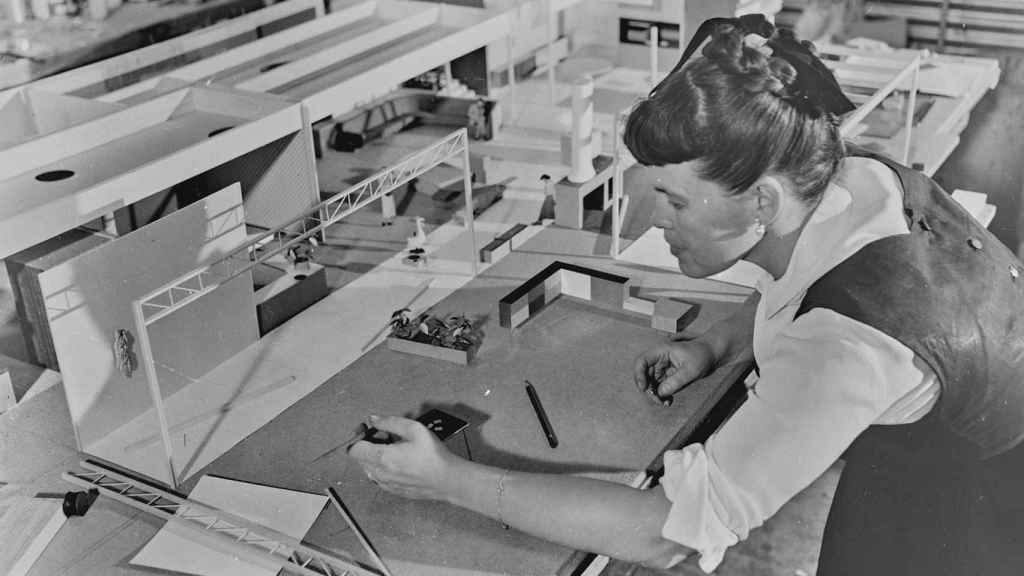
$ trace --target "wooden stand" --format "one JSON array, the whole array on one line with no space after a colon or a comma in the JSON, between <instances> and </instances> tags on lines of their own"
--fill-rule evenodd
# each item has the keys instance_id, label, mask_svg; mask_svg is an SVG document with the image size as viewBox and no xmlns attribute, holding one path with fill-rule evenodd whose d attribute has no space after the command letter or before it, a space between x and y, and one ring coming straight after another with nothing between
<instances>
[{"instance_id":1,"label":"wooden stand","mask_svg":"<svg viewBox=\"0 0 1024 576\"><path fill-rule=\"evenodd\" d=\"M577 229L583 229L583 210L584 198L600 186L603 194L602 207L607 205L603 198L609 198L610 190L609 183L614 173L614 166L613 157L606 155L599 155L594 160L595 177L581 184L574 183L563 177L555 186L555 223L560 226Z\"/></svg>"}]
</instances>

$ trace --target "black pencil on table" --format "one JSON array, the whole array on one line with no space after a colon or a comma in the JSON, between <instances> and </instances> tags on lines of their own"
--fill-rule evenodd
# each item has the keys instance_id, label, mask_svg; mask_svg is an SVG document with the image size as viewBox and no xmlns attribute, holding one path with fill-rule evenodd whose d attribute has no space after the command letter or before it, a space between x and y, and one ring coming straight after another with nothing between
<instances>
[{"instance_id":1,"label":"black pencil on table","mask_svg":"<svg viewBox=\"0 0 1024 576\"><path fill-rule=\"evenodd\" d=\"M545 435L551 448L556 448L558 444L558 440L542 405L535 389L530 382L526 379L526 391Z\"/></svg>"}]
</instances>

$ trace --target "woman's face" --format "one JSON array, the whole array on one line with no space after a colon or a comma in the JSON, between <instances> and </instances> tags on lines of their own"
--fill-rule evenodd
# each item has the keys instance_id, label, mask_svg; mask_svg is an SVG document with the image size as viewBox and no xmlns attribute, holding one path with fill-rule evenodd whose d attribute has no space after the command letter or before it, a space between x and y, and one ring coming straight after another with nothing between
<instances>
[{"instance_id":1,"label":"woman's face","mask_svg":"<svg viewBox=\"0 0 1024 576\"><path fill-rule=\"evenodd\" d=\"M756 200L746 193L729 195L727 190L716 183L702 179L697 173L694 161L680 164L648 168L656 198L654 225L662 230L681 271L689 277L702 278L727 269L751 250L761 238L755 231Z\"/></svg>"}]
</instances>

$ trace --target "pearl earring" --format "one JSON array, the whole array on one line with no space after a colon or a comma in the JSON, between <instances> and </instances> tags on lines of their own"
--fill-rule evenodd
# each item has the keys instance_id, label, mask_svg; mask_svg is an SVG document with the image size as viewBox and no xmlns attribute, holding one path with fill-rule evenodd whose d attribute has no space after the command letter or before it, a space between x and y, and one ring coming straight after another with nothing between
<instances>
[{"instance_id":1,"label":"pearl earring","mask_svg":"<svg viewBox=\"0 0 1024 576\"><path fill-rule=\"evenodd\" d=\"M762 237L766 234L766 229L765 225L761 222L759 218L754 220L755 228L755 233L758 237Z\"/></svg>"}]
</instances>

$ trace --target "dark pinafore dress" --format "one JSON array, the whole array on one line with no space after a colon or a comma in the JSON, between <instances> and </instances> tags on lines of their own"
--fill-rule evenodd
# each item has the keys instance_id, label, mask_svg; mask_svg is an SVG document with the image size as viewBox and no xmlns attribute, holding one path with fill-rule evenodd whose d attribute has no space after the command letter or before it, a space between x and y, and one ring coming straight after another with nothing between
<instances>
[{"instance_id":1,"label":"dark pinafore dress","mask_svg":"<svg viewBox=\"0 0 1024 576\"><path fill-rule=\"evenodd\" d=\"M819 576L947 575L1024 576L1024 399L1024 268L1014 255L964 211L938 185L924 175L880 157L852 151L882 161L897 173L904 189L904 211L911 234L880 239L868 245L824 275L810 287L797 314L824 307L871 326L903 343L932 369L942 387L938 404L921 421L904 425L874 425L859 436L845 454L846 462L827 522L818 568Z\"/></svg>"}]
</instances>

